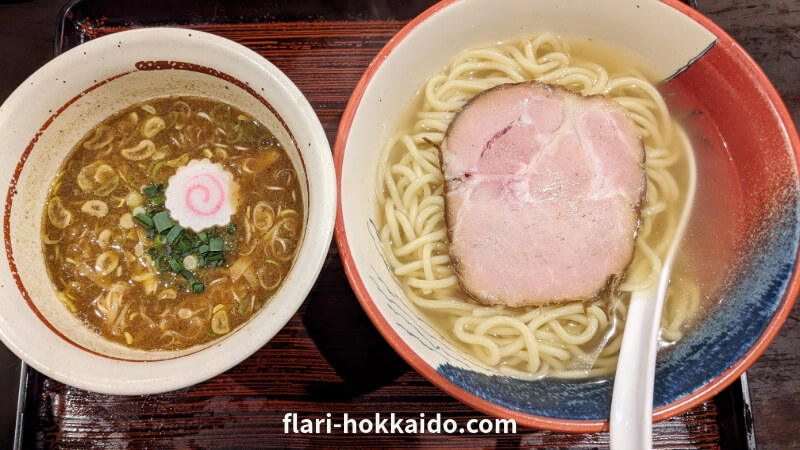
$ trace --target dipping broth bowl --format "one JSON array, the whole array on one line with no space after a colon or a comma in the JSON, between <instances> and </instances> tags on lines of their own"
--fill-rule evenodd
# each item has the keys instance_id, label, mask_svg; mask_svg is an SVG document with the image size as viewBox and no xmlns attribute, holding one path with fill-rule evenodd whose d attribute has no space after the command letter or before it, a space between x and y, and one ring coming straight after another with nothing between
<instances>
[{"instance_id":1,"label":"dipping broth bowl","mask_svg":"<svg viewBox=\"0 0 800 450\"><path fill-rule=\"evenodd\" d=\"M149 28L122 32L92 40L55 58L32 75L0 106L0 146L3 150L0 168L0 184L7 187L2 233L4 246L0 263L0 338L16 355L38 371L61 382L87 390L111 394L146 394L175 390L206 380L231 368L265 345L298 310L319 274L330 244L335 216L335 179L329 144L314 110L296 86L277 68L255 52L226 39L198 31L170 28ZM304 228L291 271L265 306L248 321L217 340L178 351L144 351L107 341L88 329L58 299L43 262L41 228L45 201L50 185L67 155L86 133L112 114L155 97L198 96L233 105L268 127L286 151L298 175L304 212Z\"/></svg>"}]
</instances>

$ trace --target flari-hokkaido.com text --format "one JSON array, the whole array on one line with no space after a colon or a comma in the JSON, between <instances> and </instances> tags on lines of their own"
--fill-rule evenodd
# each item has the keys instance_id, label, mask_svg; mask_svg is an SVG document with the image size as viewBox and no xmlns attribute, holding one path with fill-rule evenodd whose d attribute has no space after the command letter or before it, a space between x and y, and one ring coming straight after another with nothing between
<instances>
[{"instance_id":1,"label":"flari-hokkaido.com text","mask_svg":"<svg viewBox=\"0 0 800 450\"><path fill-rule=\"evenodd\" d=\"M455 419L442 418L440 413L431 416L421 413L415 417L401 417L394 413L386 414L376 413L372 416L362 417L353 417L347 412L338 417L326 412L325 417L309 418L299 417L297 413L286 413L282 419L285 434L331 434L335 433L350 434L417 434L421 433L440 434L491 434L498 433L505 434L516 433L516 422L512 419L498 419L494 418L470 419L463 424L459 424Z\"/></svg>"}]
</instances>

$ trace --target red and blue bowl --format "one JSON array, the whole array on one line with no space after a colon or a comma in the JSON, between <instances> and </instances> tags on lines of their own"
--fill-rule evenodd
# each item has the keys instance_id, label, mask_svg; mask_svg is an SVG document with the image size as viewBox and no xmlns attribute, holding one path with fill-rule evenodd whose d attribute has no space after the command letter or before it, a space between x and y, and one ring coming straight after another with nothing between
<instances>
[{"instance_id":1,"label":"red and blue bowl","mask_svg":"<svg viewBox=\"0 0 800 450\"><path fill-rule=\"evenodd\" d=\"M661 89L674 115L680 113L693 141L698 170L698 186L683 259L707 300L702 320L672 348L660 354L657 364L653 420L662 420L680 413L717 394L745 371L768 346L789 313L798 292L798 250L800 202L798 176L800 144L795 127L777 92L755 62L731 37L705 17L676 0L543 1L445 0L434 6L405 26L378 54L358 84L345 111L334 150L339 199L335 233L347 276L368 316L396 351L426 378L457 399L488 414L515 419L520 425L569 432L595 432L607 428L613 379L522 381L486 369L438 334L408 302L384 260L378 237L378 213L375 184L380 149L425 81L462 50L546 30L606 41L633 51L653 63L662 81Z\"/></svg>"}]
</instances>

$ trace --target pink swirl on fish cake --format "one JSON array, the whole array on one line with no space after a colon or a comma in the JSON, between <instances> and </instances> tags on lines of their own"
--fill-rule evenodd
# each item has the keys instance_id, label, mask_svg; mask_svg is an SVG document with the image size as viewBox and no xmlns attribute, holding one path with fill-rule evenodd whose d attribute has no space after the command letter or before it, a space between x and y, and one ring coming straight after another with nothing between
<instances>
[{"instance_id":1,"label":"pink swirl on fish cake","mask_svg":"<svg viewBox=\"0 0 800 450\"><path fill-rule=\"evenodd\" d=\"M232 216L235 212L238 185L233 179L233 175L220 164L214 163L207 159L189 161L186 165L178 168L173 176L168 180L165 192L165 205L174 221L183 227L191 229L197 232L213 226L223 226L229 224Z\"/></svg>"},{"instance_id":2,"label":"pink swirl on fish cake","mask_svg":"<svg viewBox=\"0 0 800 450\"><path fill-rule=\"evenodd\" d=\"M210 216L216 214L223 204L226 198L226 193L220 180L208 173L204 173L194 176L190 181L191 185L186 188L184 201L188 210L195 214L202 216ZM213 197L216 197L216 202L209 208L213 201ZM197 199L198 192L202 197L202 199Z\"/></svg>"}]
</instances>

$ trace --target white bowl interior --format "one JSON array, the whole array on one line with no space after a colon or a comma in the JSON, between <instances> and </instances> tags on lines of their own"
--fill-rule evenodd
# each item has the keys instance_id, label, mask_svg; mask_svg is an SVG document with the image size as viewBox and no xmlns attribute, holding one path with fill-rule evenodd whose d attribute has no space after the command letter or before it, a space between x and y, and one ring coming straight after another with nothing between
<instances>
[{"instance_id":1,"label":"white bowl interior","mask_svg":"<svg viewBox=\"0 0 800 450\"><path fill-rule=\"evenodd\" d=\"M0 143L5 150L0 180L9 185L24 151L29 147L25 163L20 167L11 206L5 213L9 228L3 232L9 253L3 253L4 260L13 253L19 279L30 300L48 324L38 318L18 290L6 260L0 269L2 288L9 301L0 309L0 337L15 353L38 370L61 381L100 392L137 393L165 391L196 383L232 367L263 345L280 330L301 305L318 274L329 245L335 204L333 168L328 143L320 124L309 103L285 75L257 54L233 42L197 31L173 29L149 29L120 33L84 44L49 63L16 90L0 110L0 128L6 132ZM115 112L148 99L175 96L196 96L226 102L252 115L276 135L291 158L300 179L307 228L301 242L292 271L272 299L254 318L227 336L203 347L194 347L178 352L148 352L105 341L79 322L57 299L43 262L40 231L49 184L76 142L98 123ZM166 61L185 63L170 66Z\"/></svg>"}]
</instances>

